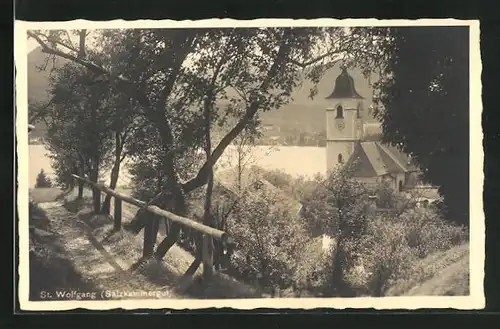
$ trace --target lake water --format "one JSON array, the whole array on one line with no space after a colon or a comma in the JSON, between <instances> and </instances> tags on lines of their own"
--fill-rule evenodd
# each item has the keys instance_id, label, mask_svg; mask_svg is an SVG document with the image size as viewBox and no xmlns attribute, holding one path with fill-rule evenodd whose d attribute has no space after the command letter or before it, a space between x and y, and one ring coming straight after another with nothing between
<instances>
[{"instance_id":1,"label":"lake water","mask_svg":"<svg viewBox=\"0 0 500 329\"><path fill-rule=\"evenodd\" d=\"M307 176L311 177L318 173L323 174L326 172L326 148L322 147L277 146L253 146L250 151L250 155L246 158L250 164L260 166L266 169L277 169L295 176ZM53 171L48 151L43 143L38 145L29 145L29 181L30 187L34 187L38 173L43 169L49 176L53 176ZM217 163L219 170L231 167L236 166L238 154L233 146L229 146ZM128 184L130 178L125 164L120 174L119 186L124 186ZM104 176L109 180L109 175Z\"/></svg>"}]
</instances>

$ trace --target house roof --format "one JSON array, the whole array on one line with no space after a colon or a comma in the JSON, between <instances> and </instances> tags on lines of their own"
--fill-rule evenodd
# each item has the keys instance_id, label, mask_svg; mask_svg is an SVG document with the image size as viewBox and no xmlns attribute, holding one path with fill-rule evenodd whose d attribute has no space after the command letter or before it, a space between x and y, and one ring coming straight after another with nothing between
<instances>
[{"instance_id":1,"label":"house roof","mask_svg":"<svg viewBox=\"0 0 500 329\"><path fill-rule=\"evenodd\" d=\"M391 173L405 173L409 171L419 170L411 162L409 157L394 147L386 145L379 141L364 141L356 144L353 154L349 160L352 163L357 160L355 175L359 177L368 177L379 176Z\"/></svg>"},{"instance_id":2,"label":"house roof","mask_svg":"<svg viewBox=\"0 0 500 329\"><path fill-rule=\"evenodd\" d=\"M297 214L302 207L302 204L287 193L281 189L275 186L263 178L261 169L255 166L253 166L247 170L244 170L241 175L241 189L257 197L267 198L272 195L276 202L278 202L291 212L289 213ZM214 179L215 183L223 187L227 190L233 193L238 193L238 177L236 168L235 168L215 173Z\"/></svg>"}]
</instances>

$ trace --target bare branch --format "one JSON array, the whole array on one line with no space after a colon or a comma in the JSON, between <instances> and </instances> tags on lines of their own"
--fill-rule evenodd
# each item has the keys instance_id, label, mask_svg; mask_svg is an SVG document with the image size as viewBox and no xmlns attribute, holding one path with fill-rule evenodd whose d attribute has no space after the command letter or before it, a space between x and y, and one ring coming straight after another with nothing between
<instances>
[{"instance_id":1,"label":"bare branch","mask_svg":"<svg viewBox=\"0 0 500 329\"><path fill-rule=\"evenodd\" d=\"M257 112L260 106L260 102L257 95L257 99L252 101L246 112L237 124L222 139L212 153L211 157L206 160L196 177L182 185L185 192L191 191L205 184L210 169L222 155L227 146L240 134ZM264 92L268 90L272 80L277 73L279 68L289 52L290 46L287 40L290 35L290 28L285 29L281 40L281 44L276 57L273 63L259 89L260 92Z\"/></svg>"},{"instance_id":2,"label":"bare branch","mask_svg":"<svg viewBox=\"0 0 500 329\"><path fill-rule=\"evenodd\" d=\"M290 62L293 64L302 68L307 68L307 67L317 63L324 59L328 57L333 56L336 54L338 54L343 51L337 50L336 50L324 54L308 61L304 62L300 62L296 60L292 59L290 59ZM340 59L336 60L333 62L338 62L339 60Z\"/></svg>"},{"instance_id":3,"label":"bare branch","mask_svg":"<svg viewBox=\"0 0 500 329\"><path fill-rule=\"evenodd\" d=\"M51 47L45 42L42 39L38 34L28 31L28 35L37 41L42 48L42 52L49 54L55 55L69 60L79 64L87 68L93 72L100 75L104 75L111 76L111 73L106 70L100 66L85 60ZM119 77L117 77L125 81L129 81Z\"/></svg>"},{"instance_id":4,"label":"bare branch","mask_svg":"<svg viewBox=\"0 0 500 329\"><path fill-rule=\"evenodd\" d=\"M33 105L37 107L35 114L32 115L32 114L34 112L30 111L29 123L31 124L33 124L38 120L44 118L47 113L49 108L53 103L54 99L53 98L47 103L39 107L35 105Z\"/></svg>"}]
</instances>

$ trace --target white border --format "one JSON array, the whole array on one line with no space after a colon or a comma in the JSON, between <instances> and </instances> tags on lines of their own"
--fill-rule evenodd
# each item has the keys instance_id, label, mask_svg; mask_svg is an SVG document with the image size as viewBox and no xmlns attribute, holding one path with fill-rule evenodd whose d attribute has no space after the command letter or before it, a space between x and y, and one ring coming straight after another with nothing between
<instances>
[{"instance_id":1,"label":"white border","mask_svg":"<svg viewBox=\"0 0 500 329\"><path fill-rule=\"evenodd\" d=\"M484 269L484 254L485 230L482 195L483 185L483 162L481 118L482 107L481 92L481 62L479 46L479 21L449 19L388 20L366 19L347 19L343 20L329 19L298 20L286 19L260 19L243 21L230 19L209 19L196 21L190 20L180 21L164 20L160 21L148 20L127 21L117 20L103 22L80 20L61 22L15 22L15 62L17 73L16 93L17 110L16 131L18 143L17 150L19 171L18 180L19 245L20 261L18 269L20 276L18 294L21 310L68 310L78 308L93 310L102 310L118 308L128 309L145 308L195 309L213 307L229 307L237 309L272 308L291 308L298 309L331 308L342 309L351 308L400 309L435 308L478 309L484 308L485 302L483 289ZM137 28L224 27L299 26L409 26L470 26L470 219L470 297L441 297L325 298L234 299L222 300L133 300L107 301L49 301L33 302L28 300L29 290L29 278L28 259L29 255L28 218L28 177L27 90L27 42L26 31L30 29L74 29Z\"/></svg>"}]
</instances>

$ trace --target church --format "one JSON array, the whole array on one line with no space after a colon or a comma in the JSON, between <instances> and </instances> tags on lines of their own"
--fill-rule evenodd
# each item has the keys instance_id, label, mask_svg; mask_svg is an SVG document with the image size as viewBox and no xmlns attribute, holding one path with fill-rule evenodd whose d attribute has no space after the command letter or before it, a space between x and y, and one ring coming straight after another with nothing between
<instances>
[{"instance_id":1,"label":"church","mask_svg":"<svg viewBox=\"0 0 500 329\"><path fill-rule=\"evenodd\" d=\"M361 182L372 185L378 184L383 182L387 183L397 192L403 193L412 190L431 187L420 184L418 178L421 172L408 155L393 146L385 144L380 141L381 130L379 124L367 123L366 120L369 113L365 113L366 99L356 91L354 79L348 74L347 69L343 67L341 73L336 79L333 91L326 99L332 103L326 110L326 155L327 171L332 170L340 165L354 165L354 177ZM430 203L438 199L437 189L431 188L434 191L424 198Z\"/></svg>"}]
</instances>

